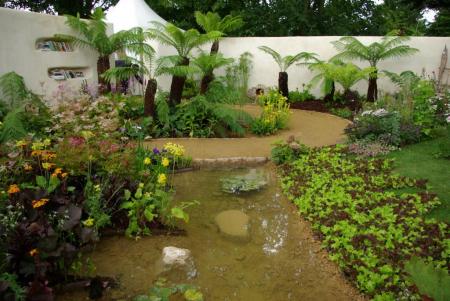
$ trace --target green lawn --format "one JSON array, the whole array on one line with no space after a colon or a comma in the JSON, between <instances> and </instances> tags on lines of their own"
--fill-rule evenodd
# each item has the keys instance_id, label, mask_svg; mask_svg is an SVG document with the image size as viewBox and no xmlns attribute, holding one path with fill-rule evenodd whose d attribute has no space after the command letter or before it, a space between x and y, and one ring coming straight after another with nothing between
<instances>
[{"instance_id":1,"label":"green lawn","mask_svg":"<svg viewBox=\"0 0 450 301\"><path fill-rule=\"evenodd\" d=\"M443 221L450 222L450 160L435 158L438 151L438 143L444 139L448 139L448 137L439 138L406 147L398 151L393 152L387 156L396 160L396 171L402 175L410 177L428 179L428 190L432 192L437 193L442 203L440 207L435 209L430 215Z\"/></svg>"}]
</instances>

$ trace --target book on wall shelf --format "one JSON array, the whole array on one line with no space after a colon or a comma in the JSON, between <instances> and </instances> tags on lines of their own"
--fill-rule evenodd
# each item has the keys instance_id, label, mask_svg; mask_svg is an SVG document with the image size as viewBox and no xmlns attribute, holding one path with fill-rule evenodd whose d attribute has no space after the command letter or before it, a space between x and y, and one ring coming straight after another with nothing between
<instances>
[{"instance_id":1,"label":"book on wall shelf","mask_svg":"<svg viewBox=\"0 0 450 301\"><path fill-rule=\"evenodd\" d=\"M59 41L45 40L47 41L42 41L37 43L36 46L37 49L43 51L51 51L68 52L72 52L73 50L71 43L63 41Z\"/></svg>"},{"instance_id":2,"label":"book on wall shelf","mask_svg":"<svg viewBox=\"0 0 450 301\"><path fill-rule=\"evenodd\" d=\"M49 77L56 80L64 80L78 78L83 78L85 77L83 72L79 70L67 69L53 69L49 71Z\"/></svg>"}]
</instances>

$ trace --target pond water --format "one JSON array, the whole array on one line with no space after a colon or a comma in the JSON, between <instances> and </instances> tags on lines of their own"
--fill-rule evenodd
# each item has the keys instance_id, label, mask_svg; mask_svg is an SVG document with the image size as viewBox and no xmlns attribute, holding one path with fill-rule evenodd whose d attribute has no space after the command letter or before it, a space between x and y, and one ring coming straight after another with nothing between
<instances>
[{"instance_id":1,"label":"pond water","mask_svg":"<svg viewBox=\"0 0 450 301\"><path fill-rule=\"evenodd\" d=\"M326 254L321 251L319 243L312 239L309 226L299 218L294 207L281 194L277 178L269 165L250 169L218 170L203 170L175 175L175 200L197 200L201 204L188 210L190 217L190 223L179 225L186 230L186 236L151 236L135 240L120 236L103 238L92 253L87 254L95 264L97 275L119 277L120 288L108 290L103 300L132 300L133 296L146 293L159 277L164 277L174 283L188 283L197 286L202 292L206 300L278 301L287 300L354 300L358 298L353 289L345 282L335 266L326 260ZM263 174L267 181L267 185L259 191L236 194L222 193L221 178L237 175L245 175L250 173ZM221 233L215 221L216 215L227 210L239 210L249 217L248 237L234 238ZM165 269L161 265L162 250L168 246L190 249L192 256L192 263L183 268ZM58 296L58 300L86 300L87 292L77 292Z\"/></svg>"}]
</instances>

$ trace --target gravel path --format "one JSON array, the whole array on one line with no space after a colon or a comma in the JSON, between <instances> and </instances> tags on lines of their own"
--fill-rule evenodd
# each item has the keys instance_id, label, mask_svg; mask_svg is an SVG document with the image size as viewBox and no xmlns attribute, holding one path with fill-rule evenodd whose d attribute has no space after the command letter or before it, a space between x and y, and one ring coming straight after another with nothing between
<instances>
[{"instance_id":1,"label":"gravel path","mask_svg":"<svg viewBox=\"0 0 450 301\"><path fill-rule=\"evenodd\" d=\"M286 140L289 136L293 136L301 142L309 146L320 146L336 144L345 141L344 129L351 122L333 115L311 111L295 110L291 110L292 114L287 128L279 132L275 135L262 137L252 135L244 138L167 138L155 139L145 142L147 146L160 148L168 141L180 144L184 146L188 155L195 159L205 159L239 157L269 157L273 142L282 140ZM243 109L256 117L259 113L260 109L257 105L245 105Z\"/></svg>"}]
</instances>

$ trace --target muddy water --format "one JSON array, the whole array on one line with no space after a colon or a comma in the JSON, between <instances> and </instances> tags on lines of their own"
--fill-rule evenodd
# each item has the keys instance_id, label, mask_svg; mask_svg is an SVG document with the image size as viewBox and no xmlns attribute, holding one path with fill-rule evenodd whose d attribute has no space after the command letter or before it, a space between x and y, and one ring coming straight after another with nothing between
<instances>
[{"instance_id":1,"label":"muddy water","mask_svg":"<svg viewBox=\"0 0 450 301\"><path fill-rule=\"evenodd\" d=\"M205 296L205 300L268 301L301 300L355 300L360 298L338 272L335 266L328 262L318 243L312 239L308 225L301 221L292 204L282 197L275 174L266 165L250 172L264 172L269 184L260 191L237 195L232 195L222 192L220 178L232 175L242 175L248 173L248 169L221 171L199 171L181 174L175 177L175 200L197 200L202 203L197 207L188 210L190 215L190 223L181 226L187 231L187 236L155 236L142 238L137 241L123 237L104 238L93 253L88 254L95 264L99 275L120 277L120 288L110 290L102 300L131 300L133 296L147 292L155 280L162 276L176 283L190 283L198 286ZM249 239L235 239L221 234L214 220L216 215L224 210L240 210L249 216ZM162 248L172 246L192 250L193 264L184 268L164 271L161 267ZM86 292L84 292L60 296L59 300L86 300Z\"/></svg>"}]
</instances>

